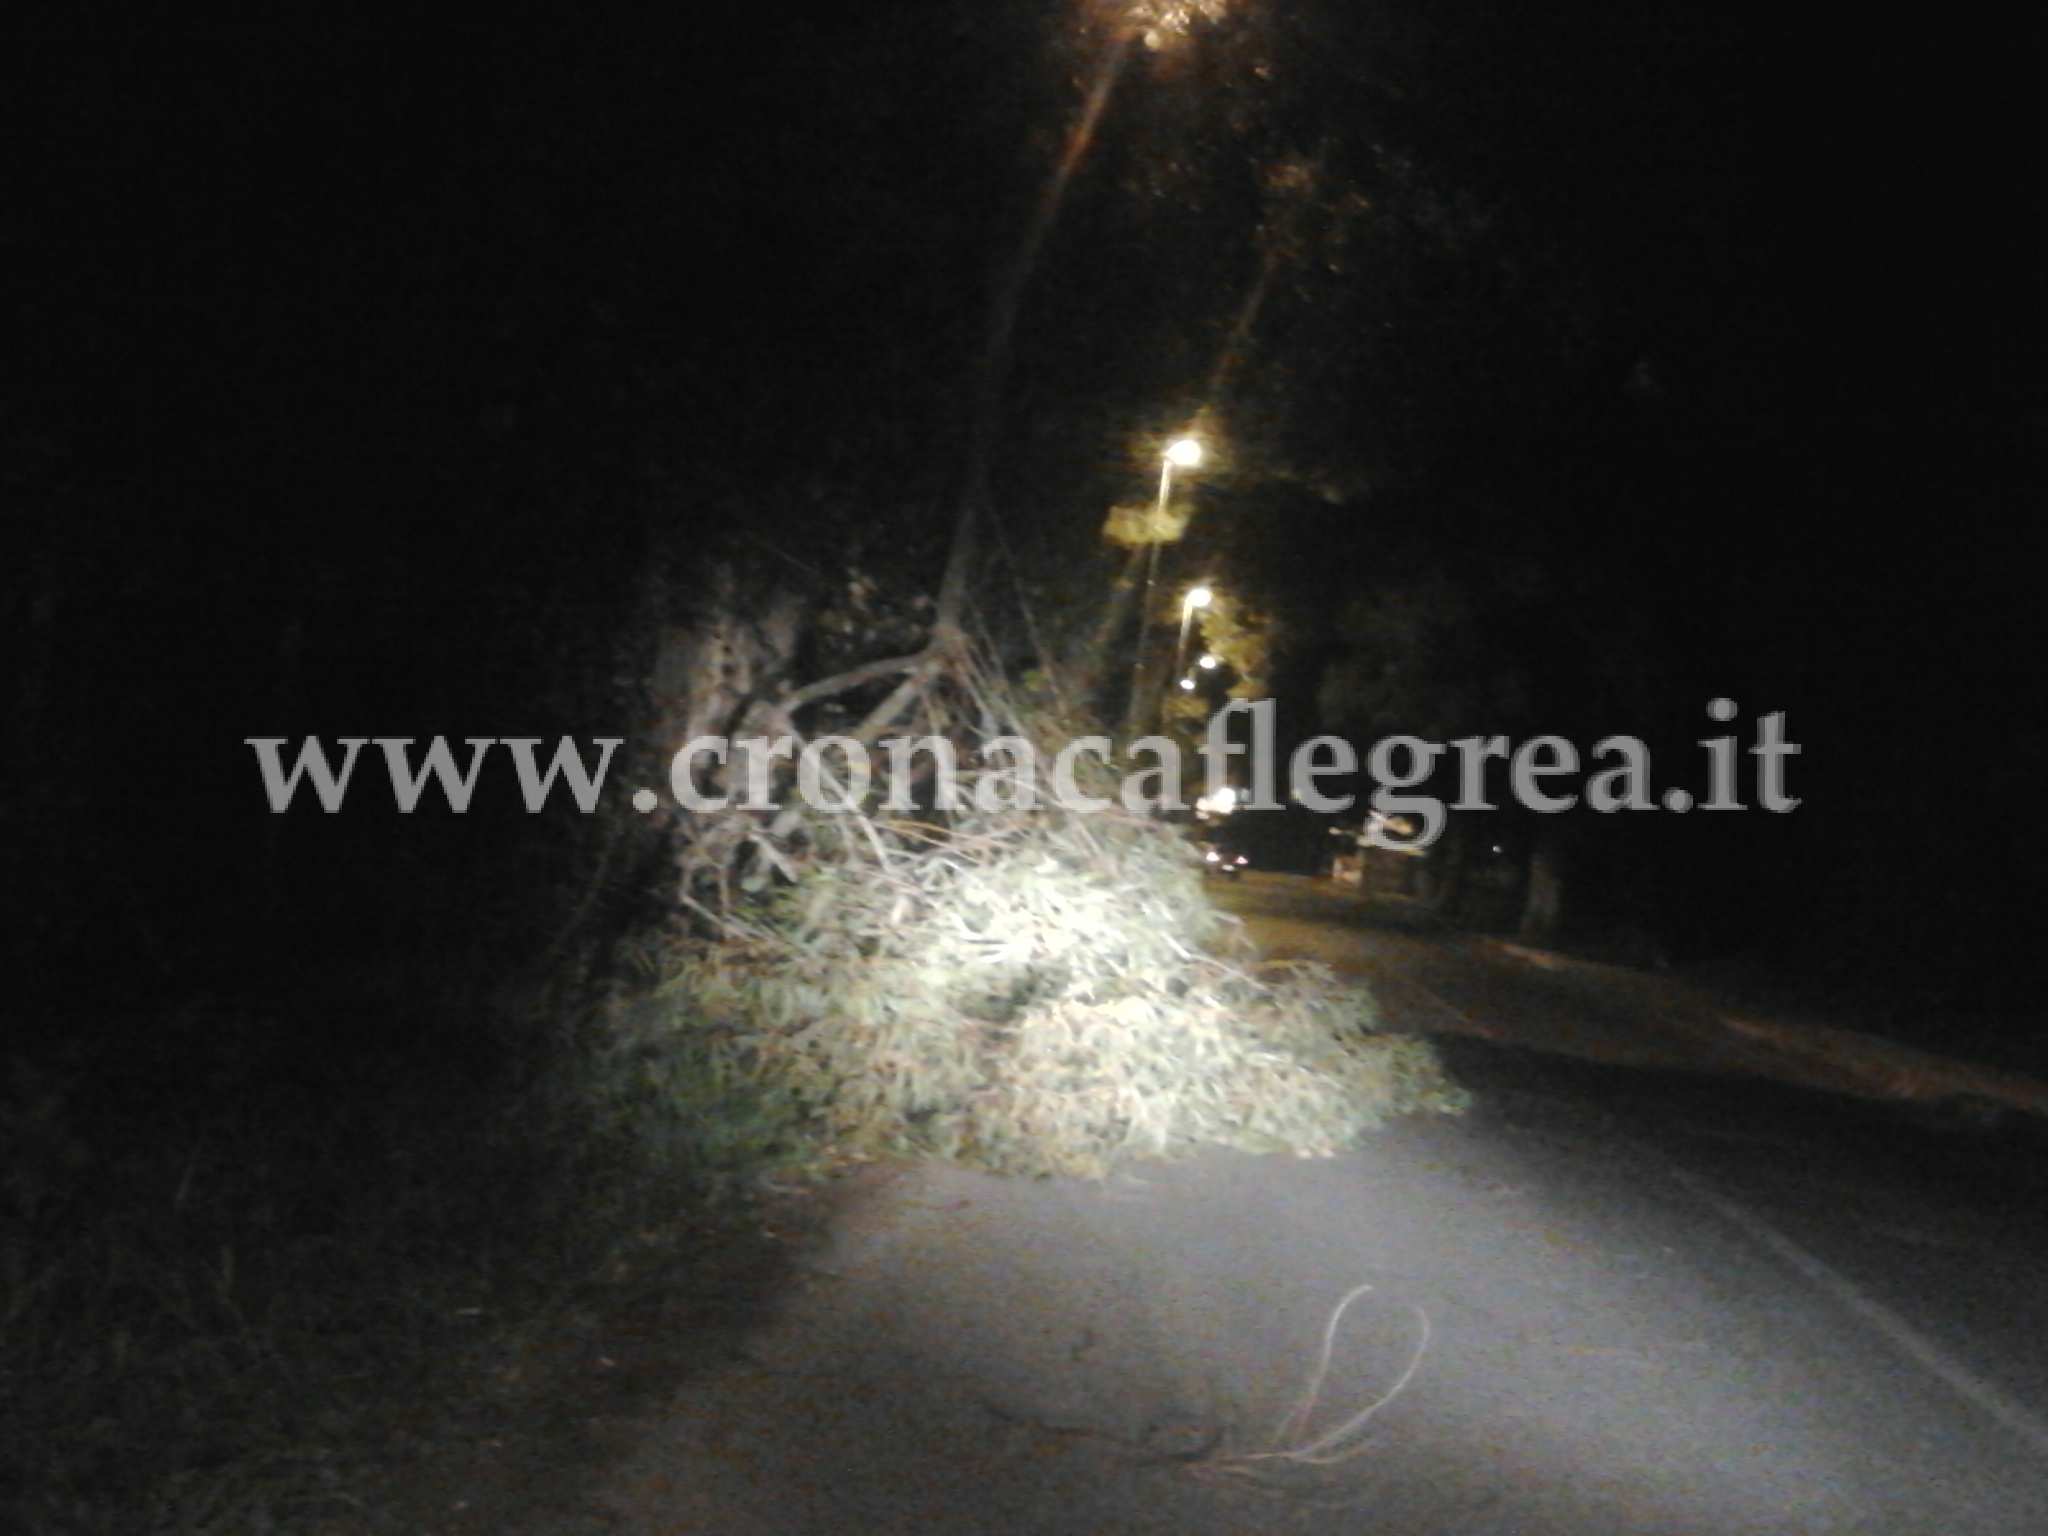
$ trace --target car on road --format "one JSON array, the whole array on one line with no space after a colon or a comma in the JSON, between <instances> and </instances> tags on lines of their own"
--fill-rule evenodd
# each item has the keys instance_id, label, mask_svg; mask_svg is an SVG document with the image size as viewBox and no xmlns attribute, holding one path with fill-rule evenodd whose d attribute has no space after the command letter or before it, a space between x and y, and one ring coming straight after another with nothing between
<instances>
[{"instance_id":1,"label":"car on road","mask_svg":"<svg viewBox=\"0 0 2048 1536\"><path fill-rule=\"evenodd\" d=\"M1202 849L1204 874L1211 878L1237 879L1250 864L1249 857L1240 850L1212 842L1200 845Z\"/></svg>"}]
</instances>

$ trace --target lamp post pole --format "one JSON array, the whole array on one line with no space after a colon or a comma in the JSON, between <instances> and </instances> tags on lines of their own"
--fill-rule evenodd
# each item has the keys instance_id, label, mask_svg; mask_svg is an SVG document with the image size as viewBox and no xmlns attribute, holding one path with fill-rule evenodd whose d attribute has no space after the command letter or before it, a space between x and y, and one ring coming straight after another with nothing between
<instances>
[{"instance_id":1,"label":"lamp post pole","mask_svg":"<svg viewBox=\"0 0 2048 1536\"><path fill-rule=\"evenodd\" d=\"M1162 456L1160 482L1145 577L1140 589L1137 606L1137 631L1126 725L1127 739L1135 740L1142 731L1148 711L1149 692L1144 686L1144 661L1150 618L1150 596L1156 576L1161 538L1156 536L1164 533L1175 467L1198 467L1203 459L1203 446L1193 437L1182 437L1170 442Z\"/></svg>"},{"instance_id":2,"label":"lamp post pole","mask_svg":"<svg viewBox=\"0 0 2048 1536\"><path fill-rule=\"evenodd\" d=\"M1173 673L1177 676L1182 666L1193 616L1195 612L1208 608L1213 600L1214 593L1206 583L1200 583L1189 590L1182 603L1181 624L1174 657Z\"/></svg>"}]
</instances>

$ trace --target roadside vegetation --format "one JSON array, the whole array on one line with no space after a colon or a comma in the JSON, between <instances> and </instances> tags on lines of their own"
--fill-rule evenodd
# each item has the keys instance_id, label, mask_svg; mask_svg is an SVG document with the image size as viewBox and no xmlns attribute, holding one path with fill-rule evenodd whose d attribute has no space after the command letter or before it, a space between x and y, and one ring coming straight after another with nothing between
<instances>
[{"instance_id":1,"label":"roadside vegetation","mask_svg":"<svg viewBox=\"0 0 2048 1536\"><path fill-rule=\"evenodd\" d=\"M321 977L333 1001L287 1016L217 1001L122 1023L100 1045L11 1057L0 1103L0 1527L25 1534L369 1530L360 1500L365 1473L431 1431L432 1404L486 1351L499 1357L563 1310L656 1282L683 1285L739 1228L710 1207L706 1184L603 1132L565 1098L546 1062L490 1058L509 1033L501 1018L491 1040L431 1005L455 1006L448 992L406 997L404 975Z\"/></svg>"}]
</instances>

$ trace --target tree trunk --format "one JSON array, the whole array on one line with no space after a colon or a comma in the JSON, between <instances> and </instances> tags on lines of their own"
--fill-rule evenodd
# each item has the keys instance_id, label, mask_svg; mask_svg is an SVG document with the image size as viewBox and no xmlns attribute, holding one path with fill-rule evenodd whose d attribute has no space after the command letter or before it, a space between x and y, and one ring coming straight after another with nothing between
<instances>
[{"instance_id":1,"label":"tree trunk","mask_svg":"<svg viewBox=\"0 0 2048 1536\"><path fill-rule=\"evenodd\" d=\"M1425 858L1423 867L1414 883L1421 903L1434 915L1452 921L1460 920L1465 885L1467 839L1454 817L1440 839Z\"/></svg>"},{"instance_id":2,"label":"tree trunk","mask_svg":"<svg viewBox=\"0 0 2048 1536\"><path fill-rule=\"evenodd\" d=\"M1560 930L1565 884L1565 838L1563 825L1553 817L1540 825L1534 842L1525 886L1524 905L1517 931L1518 942L1539 947L1554 947Z\"/></svg>"}]
</instances>

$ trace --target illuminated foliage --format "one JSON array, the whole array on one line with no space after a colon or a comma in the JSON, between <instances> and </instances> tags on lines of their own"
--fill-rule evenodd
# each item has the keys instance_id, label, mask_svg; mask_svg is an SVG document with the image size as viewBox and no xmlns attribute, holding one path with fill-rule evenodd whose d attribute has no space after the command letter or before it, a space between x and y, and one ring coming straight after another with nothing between
<instances>
[{"instance_id":1,"label":"illuminated foliage","mask_svg":"<svg viewBox=\"0 0 2048 1536\"><path fill-rule=\"evenodd\" d=\"M891 734L941 736L958 748L960 810L886 811L895 784L881 760L863 806L830 814L795 806L691 815L674 827L679 899L696 918L643 948L652 988L615 1012L607 1096L630 1114L650 1095L683 1099L751 1145L772 1140L777 1105L790 1136L824 1159L892 1153L943 1156L1014 1172L1099 1175L1123 1157L1174 1155L1205 1144L1312 1154L1336 1151L1388 1113L1455 1107L1460 1100L1426 1046L1377 1034L1369 992L1307 967L1263 967L1230 947L1227 925L1207 904L1192 847L1171 827L1112 806L1092 814L1023 801L1004 783L1000 739L1027 739L1047 762L1078 732L1049 696L1022 703L970 657L952 657L921 673L910 713L892 717ZM682 707L713 730L750 717L748 678L708 673ZM719 650L772 663L772 637L728 628ZM786 694L788 715L826 706L816 688ZM1081 787L1108 802L1116 789L1099 763L1102 782ZM885 689L888 675L851 674Z\"/></svg>"},{"instance_id":2,"label":"illuminated foliage","mask_svg":"<svg viewBox=\"0 0 2048 1536\"><path fill-rule=\"evenodd\" d=\"M738 1100L794 1103L819 1158L930 1154L1013 1173L1101 1176L1127 1157L1175 1156L1209 1145L1317 1156L1340 1150L1391 1113L1455 1109L1463 1102L1423 1042L1377 1034L1368 995L1308 965L1265 967L1216 949L1221 923L1205 902L1191 848L1165 825L1116 813L1086 816L1046 811L973 817L936 839L878 821L845 840L843 852L811 863L763 922L672 954L652 1006L638 1007L620 1048L643 1062L677 1050L711 1060Z\"/></svg>"}]
</instances>

